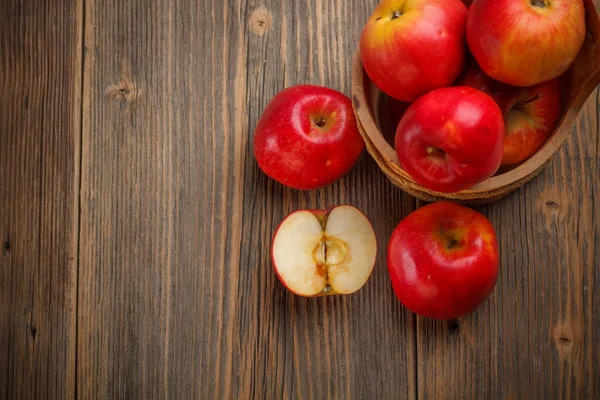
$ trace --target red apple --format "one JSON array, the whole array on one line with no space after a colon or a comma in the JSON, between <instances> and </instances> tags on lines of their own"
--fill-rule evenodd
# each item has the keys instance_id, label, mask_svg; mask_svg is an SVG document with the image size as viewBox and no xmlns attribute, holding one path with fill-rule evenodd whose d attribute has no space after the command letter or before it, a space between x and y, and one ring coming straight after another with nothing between
<instances>
[{"instance_id":1,"label":"red apple","mask_svg":"<svg viewBox=\"0 0 600 400\"><path fill-rule=\"evenodd\" d=\"M464 34L467 12L466 6L459 0L382 0L368 20L360 38L360 53L365 70L371 79L382 91L399 100L411 102L429 91L451 85L459 75L464 67L465 55L465 45Z\"/></svg>"},{"instance_id":2,"label":"red apple","mask_svg":"<svg viewBox=\"0 0 600 400\"><path fill-rule=\"evenodd\" d=\"M467 69L462 77L458 80L458 84L475 88L488 94L496 100L503 112L505 123L504 151L501 165L507 165L516 164L526 160L538 151L554 130L561 113L561 96L559 79L554 79L531 87L523 88L514 87L495 80L487 76L474 62Z\"/></svg>"},{"instance_id":3,"label":"red apple","mask_svg":"<svg viewBox=\"0 0 600 400\"><path fill-rule=\"evenodd\" d=\"M388 247L388 270L396 296L411 311L423 316L438 319L451 319L463 316L471 312L481 305L490 295L496 283L499 266L499 256L497 238L494 228L484 216L473 210L450 202L438 202L421 208L412 213L399 223L391 236Z\"/></svg>"},{"instance_id":4,"label":"red apple","mask_svg":"<svg viewBox=\"0 0 600 400\"><path fill-rule=\"evenodd\" d=\"M450 87L436 90L425 95L411 105L404 115L398 126L396 134L396 151L400 162L405 171L417 182L431 190L442 192L457 192L468 188L492 176L498 170L502 158L504 129L502 114L497 104L489 95L469 87Z\"/></svg>"},{"instance_id":5,"label":"red apple","mask_svg":"<svg viewBox=\"0 0 600 400\"><path fill-rule=\"evenodd\" d=\"M269 103L258 122L254 138L254 154L259 166L268 176L285 185L296 189L309 190L322 188L338 180L349 171L356 162L364 148L364 142L358 130L350 99L340 92L324 87L309 85L298 85L279 92Z\"/></svg>"},{"instance_id":6,"label":"red apple","mask_svg":"<svg viewBox=\"0 0 600 400\"><path fill-rule=\"evenodd\" d=\"M565 72L574 61L584 41L586 29L584 6L582 0L478 0L473 3L469 10L466 33L467 42L472 53L485 73L495 79L516 86L529 87L556 78Z\"/></svg>"},{"instance_id":7,"label":"red apple","mask_svg":"<svg viewBox=\"0 0 600 400\"><path fill-rule=\"evenodd\" d=\"M292 213L285 218L276 231L272 245L272 256L273 266L278 277L285 287L295 294L307 297L352 293L360 289L367 281L374 267L377 249L375 234L367 218L356 208L349 206L338 206L329 211L319 210L301 210Z\"/></svg>"}]
</instances>

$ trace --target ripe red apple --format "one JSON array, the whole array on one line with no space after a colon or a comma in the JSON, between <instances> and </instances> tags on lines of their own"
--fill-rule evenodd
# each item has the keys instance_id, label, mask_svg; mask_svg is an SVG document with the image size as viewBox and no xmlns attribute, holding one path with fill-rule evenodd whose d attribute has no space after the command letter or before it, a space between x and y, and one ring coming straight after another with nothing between
<instances>
[{"instance_id":1,"label":"ripe red apple","mask_svg":"<svg viewBox=\"0 0 600 400\"><path fill-rule=\"evenodd\" d=\"M399 223L391 236L388 247L388 270L396 296L411 311L423 316L438 319L451 319L463 316L476 309L489 297L496 283L499 266L499 255L496 233L490 222L481 214L471 209L449 202L437 202L423 207L412 213Z\"/></svg>"},{"instance_id":2,"label":"ripe red apple","mask_svg":"<svg viewBox=\"0 0 600 400\"><path fill-rule=\"evenodd\" d=\"M409 107L399 124L396 133L396 151L400 162L405 171L417 182L431 190L442 192L457 192L468 188L490 177L498 170L502 158L504 129L502 114L497 104L489 95L469 87L451 87L435 90L423 96Z\"/></svg>"},{"instance_id":3,"label":"ripe red apple","mask_svg":"<svg viewBox=\"0 0 600 400\"><path fill-rule=\"evenodd\" d=\"M260 168L270 177L283 184L296 189L309 190L322 188L338 180L349 171L356 162L364 148L364 142L358 130L350 99L342 93L329 88L311 85L298 85L279 92L269 103L258 122L254 138L254 154Z\"/></svg>"},{"instance_id":4,"label":"ripe red apple","mask_svg":"<svg viewBox=\"0 0 600 400\"><path fill-rule=\"evenodd\" d=\"M561 96L559 79L554 79L531 87L521 88L508 85L488 77L476 64L472 63L458 81L458 84L475 88L488 94L496 100L504 115L505 125L504 151L501 165L510 165L519 163L526 160L538 151L554 130L561 113Z\"/></svg>"},{"instance_id":5,"label":"ripe red apple","mask_svg":"<svg viewBox=\"0 0 600 400\"><path fill-rule=\"evenodd\" d=\"M321 210L301 210L292 213L285 218L276 231L272 245L272 256L273 266L278 277L285 287L295 294L308 297L338 294L350 294L360 289L367 281L374 267L377 249L375 234L367 218L356 208L344 205L333 208L329 211Z\"/></svg>"},{"instance_id":6,"label":"ripe red apple","mask_svg":"<svg viewBox=\"0 0 600 400\"><path fill-rule=\"evenodd\" d=\"M529 87L556 78L564 73L574 61L584 41L586 29L584 6L582 0L478 0L471 5L468 16L466 36L470 50L485 73L495 79L516 86Z\"/></svg>"},{"instance_id":7,"label":"ripe red apple","mask_svg":"<svg viewBox=\"0 0 600 400\"><path fill-rule=\"evenodd\" d=\"M411 102L429 91L451 85L459 75L464 67L465 55L465 44L464 35L467 12L466 6L459 0L382 0L368 20L361 34L360 41L360 53L365 70L371 79L382 91L399 100Z\"/></svg>"}]
</instances>

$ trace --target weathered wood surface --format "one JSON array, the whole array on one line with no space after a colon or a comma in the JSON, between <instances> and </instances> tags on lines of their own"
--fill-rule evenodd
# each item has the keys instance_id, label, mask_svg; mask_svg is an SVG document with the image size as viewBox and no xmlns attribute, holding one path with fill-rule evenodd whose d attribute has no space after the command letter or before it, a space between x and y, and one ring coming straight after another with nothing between
<instances>
[{"instance_id":1,"label":"weathered wood surface","mask_svg":"<svg viewBox=\"0 0 600 400\"><path fill-rule=\"evenodd\" d=\"M44 1L28 2L7 0L0 8L0 398L54 398L71 397L75 395L78 209L81 115L82 10L80 1Z\"/></svg>"},{"instance_id":2,"label":"weathered wood surface","mask_svg":"<svg viewBox=\"0 0 600 400\"><path fill-rule=\"evenodd\" d=\"M502 254L500 281L490 300L475 314L457 321L435 323L407 312L394 297L385 266L386 241L397 222L421 204L391 185L366 153L347 177L323 191L301 192L282 187L261 173L252 157L252 130L269 99L286 86L306 82L330 86L349 94L351 60L361 28L377 1L333 0L125 1L9 1L0 12L0 240L0 398L364 398L597 398L600 394L600 301L599 202L600 162L598 91L590 98L570 138L552 165L523 189L493 205L478 207L498 229ZM287 213L297 209L344 203L356 205L372 220L380 245L375 272L363 290L351 296L314 299L295 298L281 286L272 270L268 253L274 228Z\"/></svg>"}]
</instances>

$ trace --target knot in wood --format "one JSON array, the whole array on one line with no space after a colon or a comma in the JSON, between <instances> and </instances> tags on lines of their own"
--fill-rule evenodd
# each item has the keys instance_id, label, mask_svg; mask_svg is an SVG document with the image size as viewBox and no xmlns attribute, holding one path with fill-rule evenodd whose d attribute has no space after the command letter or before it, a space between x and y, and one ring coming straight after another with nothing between
<instances>
[{"instance_id":1,"label":"knot in wood","mask_svg":"<svg viewBox=\"0 0 600 400\"><path fill-rule=\"evenodd\" d=\"M106 90L106 94L115 100L124 100L128 102L132 102L136 100L139 94L136 84L127 79L122 79L119 83L109 86Z\"/></svg>"},{"instance_id":2,"label":"knot in wood","mask_svg":"<svg viewBox=\"0 0 600 400\"><path fill-rule=\"evenodd\" d=\"M457 334L460 333L460 325L459 320L455 319L453 319L448 322L448 327L449 333L453 334Z\"/></svg>"},{"instance_id":3,"label":"knot in wood","mask_svg":"<svg viewBox=\"0 0 600 400\"><path fill-rule=\"evenodd\" d=\"M558 210L559 206L560 205L556 202L552 200L547 200L546 203L547 208L553 211L554 211Z\"/></svg>"},{"instance_id":4,"label":"knot in wood","mask_svg":"<svg viewBox=\"0 0 600 400\"><path fill-rule=\"evenodd\" d=\"M563 335L559 339L560 344L562 344L563 346L567 346L572 343L570 338Z\"/></svg>"},{"instance_id":5,"label":"knot in wood","mask_svg":"<svg viewBox=\"0 0 600 400\"><path fill-rule=\"evenodd\" d=\"M263 6L261 6L252 13L250 20L250 27L253 32L260 36L264 35L268 29L272 26L272 17L268 10Z\"/></svg>"},{"instance_id":6,"label":"knot in wood","mask_svg":"<svg viewBox=\"0 0 600 400\"><path fill-rule=\"evenodd\" d=\"M33 340L34 339L35 339L37 333L37 329L35 325L35 324L31 323L29 327L29 333Z\"/></svg>"}]
</instances>

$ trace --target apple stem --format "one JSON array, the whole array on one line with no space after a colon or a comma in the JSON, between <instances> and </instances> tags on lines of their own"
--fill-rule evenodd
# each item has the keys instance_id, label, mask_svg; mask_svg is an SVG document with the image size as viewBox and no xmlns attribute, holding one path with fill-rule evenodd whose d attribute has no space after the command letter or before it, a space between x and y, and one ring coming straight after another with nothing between
<instances>
[{"instance_id":1,"label":"apple stem","mask_svg":"<svg viewBox=\"0 0 600 400\"><path fill-rule=\"evenodd\" d=\"M451 239L448 243L447 245L448 249L452 249L457 243L457 241L453 239Z\"/></svg>"},{"instance_id":2,"label":"apple stem","mask_svg":"<svg viewBox=\"0 0 600 400\"><path fill-rule=\"evenodd\" d=\"M541 97L541 94L537 93L539 94L537 94L529 99L526 100L520 103L521 105L525 105L533 102L537 100Z\"/></svg>"},{"instance_id":3,"label":"apple stem","mask_svg":"<svg viewBox=\"0 0 600 400\"><path fill-rule=\"evenodd\" d=\"M314 121L315 125L321 128L325 126L327 122L327 119L324 117L320 117L318 120Z\"/></svg>"},{"instance_id":4,"label":"apple stem","mask_svg":"<svg viewBox=\"0 0 600 400\"><path fill-rule=\"evenodd\" d=\"M523 110L527 105L536 101L541 98L541 94L539 93L534 96L528 99L521 101L517 102L511 109L512 110Z\"/></svg>"},{"instance_id":5,"label":"apple stem","mask_svg":"<svg viewBox=\"0 0 600 400\"><path fill-rule=\"evenodd\" d=\"M393 20L399 18L401 15L402 17L402 12L400 11L395 10L393 13L391 20Z\"/></svg>"},{"instance_id":6,"label":"apple stem","mask_svg":"<svg viewBox=\"0 0 600 400\"><path fill-rule=\"evenodd\" d=\"M548 6L548 0L531 0L531 4L534 6L542 8L544 8Z\"/></svg>"}]
</instances>

